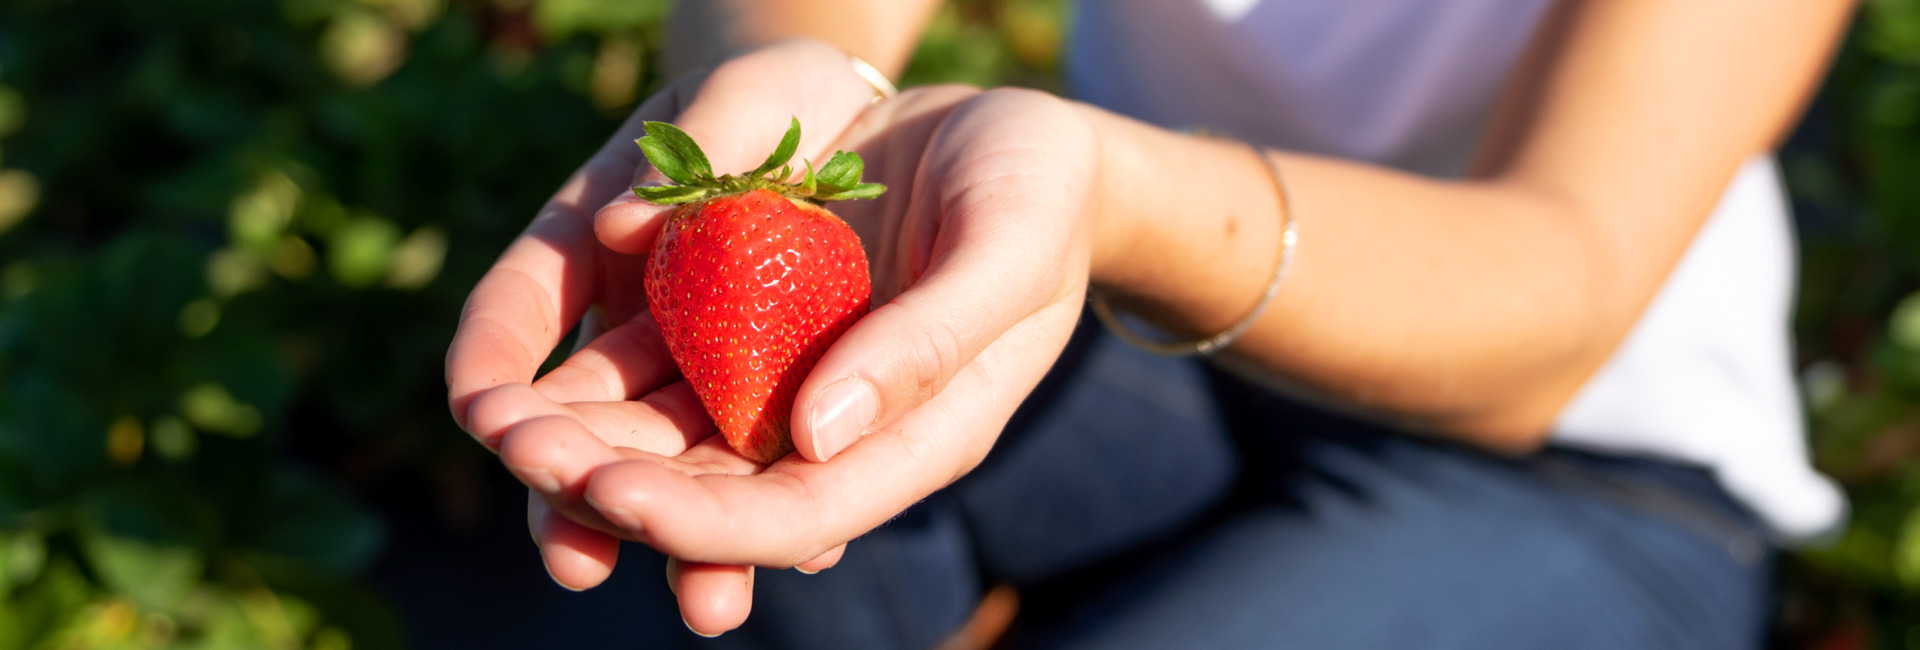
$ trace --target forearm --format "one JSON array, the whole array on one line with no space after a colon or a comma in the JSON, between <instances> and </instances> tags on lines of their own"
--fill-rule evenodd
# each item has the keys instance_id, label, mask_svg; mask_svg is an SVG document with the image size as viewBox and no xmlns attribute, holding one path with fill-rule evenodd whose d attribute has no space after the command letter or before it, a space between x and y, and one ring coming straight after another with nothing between
<instances>
[{"instance_id":1,"label":"forearm","mask_svg":"<svg viewBox=\"0 0 1920 650\"><path fill-rule=\"evenodd\" d=\"M1447 183L1375 166L1275 152L1300 238L1296 257L1272 305L1228 355L1229 359L1335 399L1489 446L1521 448L1540 443L1558 412L1625 336L1685 250L1742 161L1771 147L1792 123L1846 24L1847 3L1612 0L1573 4L1566 33L1522 114L1511 115L1512 153L1487 167L1485 180ZM1274 268L1281 211L1257 158L1238 145L1183 137L1089 108L1104 147L1094 282L1133 299L1133 305L1171 330L1190 335L1215 333L1248 313Z\"/></svg>"},{"instance_id":2,"label":"forearm","mask_svg":"<svg viewBox=\"0 0 1920 650\"><path fill-rule=\"evenodd\" d=\"M1523 446L1611 349L1610 333L1623 331L1639 309L1611 278L1616 275L1576 211L1554 196L1507 184L1441 182L1370 166L1299 155L1276 154L1300 241L1276 300L1228 353L1246 365L1308 391L1497 447ZM1248 148L1234 142L1178 135L1089 108L1104 145L1095 282L1159 324L1186 337L1217 333L1247 314L1266 285L1279 255L1280 203L1266 169Z\"/></svg>"},{"instance_id":3,"label":"forearm","mask_svg":"<svg viewBox=\"0 0 1920 650\"><path fill-rule=\"evenodd\" d=\"M938 0L713 0L677 3L670 20L664 63L672 76L714 64L746 49L789 38L811 38L822 40L871 63L890 77L897 77L905 67L924 28L939 5Z\"/></svg>"}]
</instances>

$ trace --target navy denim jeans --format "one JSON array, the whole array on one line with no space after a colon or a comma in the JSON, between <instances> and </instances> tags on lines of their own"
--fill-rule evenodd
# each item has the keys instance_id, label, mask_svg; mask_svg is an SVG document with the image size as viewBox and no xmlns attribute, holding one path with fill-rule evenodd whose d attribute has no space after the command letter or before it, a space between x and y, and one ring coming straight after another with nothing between
<instances>
[{"instance_id":1,"label":"navy denim jeans","mask_svg":"<svg viewBox=\"0 0 1920 650\"><path fill-rule=\"evenodd\" d=\"M714 640L684 638L700 647L931 648L964 622L990 584L1013 584L1021 595L1020 616L1000 644L1006 647L1171 648L1751 648L1761 644L1766 620L1771 553L1760 525L1698 468L1653 460L1616 458L1551 448L1528 458L1505 459L1302 405L1186 360L1161 358L1133 350L1084 323L1061 361L1014 420L988 460L966 478L851 544L840 565L816 575L761 570L748 625Z\"/></svg>"}]
</instances>

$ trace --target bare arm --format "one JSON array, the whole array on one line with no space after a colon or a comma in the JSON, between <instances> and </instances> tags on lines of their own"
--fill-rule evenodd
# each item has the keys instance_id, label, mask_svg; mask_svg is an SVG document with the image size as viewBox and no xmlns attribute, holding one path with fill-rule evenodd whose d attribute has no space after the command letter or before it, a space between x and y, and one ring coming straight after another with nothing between
<instances>
[{"instance_id":1,"label":"bare arm","mask_svg":"<svg viewBox=\"0 0 1920 650\"><path fill-rule=\"evenodd\" d=\"M1558 411L1611 353L1662 284L1742 160L1770 149L1800 111L1844 27L1851 5L1842 2L1609 0L1572 6L1564 41L1525 110L1512 112L1510 155L1494 155L1483 179L1448 183L1341 160L1275 152L1303 241L1275 304L1232 350L1236 362L1328 396L1495 448L1524 449L1538 444ZM1179 136L1088 108L1105 149L1094 281L1121 293L1171 329L1191 334L1218 331L1244 314L1264 285L1277 254L1278 205L1255 157L1234 145Z\"/></svg>"}]
</instances>

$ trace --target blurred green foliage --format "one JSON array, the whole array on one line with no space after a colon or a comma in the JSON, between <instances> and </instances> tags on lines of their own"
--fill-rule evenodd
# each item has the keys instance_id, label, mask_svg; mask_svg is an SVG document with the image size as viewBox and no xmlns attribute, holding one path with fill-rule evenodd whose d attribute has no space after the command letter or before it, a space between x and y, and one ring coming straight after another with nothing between
<instances>
[{"instance_id":1,"label":"blurred green foliage","mask_svg":"<svg viewBox=\"0 0 1920 650\"><path fill-rule=\"evenodd\" d=\"M1782 157L1799 218L1803 258L1797 334L1816 460L1821 469L1844 484L1854 508L1849 526L1832 546L1803 551L1785 565L1781 627L1785 645L1843 648L1920 648L1920 291L1920 128L1920 2L1913 0L1867 0L1808 119Z\"/></svg>"},{"instance_id":2,"label":"blurred green foliage","mask_svg":"<svg viewBox=\"0 0 1920 650\"><path fill-rule=\"evenodd\" d=\"M555 0L537 3L447 3L443 0L123 1L22 0L0 6L0 483L0 648L134 647L377 648L403 644L399 623L377 595L352 580L382 549L383 525L347 488L342 468L290 461L286 447L304 438L377 471L430 471L448 458L485 455L451 427L438 368L465 292L547 193L599 143L647 84L645 44L668 5L644 0Z\"/></svg>"},{"instance_id":3,"label":"blurred green foliage","mask_svg":"<svg viewBox=\"0 0 1920 650\"><path fill-rule=\"evenodd\" d=\"M403 646L402 624L374 590L354 580L382 550L384 526L354 489L381 475L428 475L450 521L472 516L471 475L490 458L455 429L446 413L440 364L466 291L545 198L652 86L665 0L175 0L18 0L0 5L0 649L149 647L345 649ZM1060 2L971 3L947 8L913 72L917 79L1045 80L1058 50Z\"/></svg>"},{"instance_id":4,"label":"blurred green foliage","mask_svg":"<svg viewBox=\"0 0 1920 650\"><path fill-rule=\"evenodd\" d=\"M382 549L384 527L354 490L375 477L410 472L432 477L449 520L473 506L460 471L490 462L446 417L439 365L465 292L543 199L652 87L666 0L175 0L18 0L0 5L0 649L154 647L380 648L405 644L401 621L358 576ZM1920 0L1868 0L1807 125L1782 156L1801 218L1803 282L1797 330L1818 463L1852 495L1856 517L1835 545L1790 556L1782 571L1782 646L1920 648L1920 292ZM1065 0L962 0L943 7L902 82L1014 83L1056 89Z\"/></svg>"}]
</instances>

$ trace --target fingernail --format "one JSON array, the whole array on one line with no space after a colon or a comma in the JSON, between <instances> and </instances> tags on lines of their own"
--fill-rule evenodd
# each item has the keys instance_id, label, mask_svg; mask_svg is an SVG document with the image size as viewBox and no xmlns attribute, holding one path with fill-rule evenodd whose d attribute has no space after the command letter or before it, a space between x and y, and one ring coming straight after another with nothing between
<instances>
[{"instance_id":1,"label":"fingernail","mask_svg":"<svg viewBox=\"0 0 1920 650\"><path fill-rule=\"evenodd\" d=\"M637 535L643 530L643 525L633 512L623 507L609 506L598 503L589 493L582 497L587 503L611 523Z\"/></svg>"},{"instance_id":2,"label":"fingernail","mask_svg":"<svg viewBox=\"0 0 1920 650\"><path fill-rule=\"evenodd\" d=\"M685 625L689 631L698 636L705 638L716 638L722 634L720 633L706 634L694 629L689 622L688 623L683 615L683 625Z\"/></svg>"},{"instance_id":3,"label":"fingernail","mask_svg":"<svg viewBox=\"0 0 1920 650\"><path fill-rule=\"evenodd\" d=\"M816 403L810 415L815 458L825 461L838 453L862 435L872 425L878 411L877 394L871 384L858 377L847 377L828 387Z\"/></svg>"},{"instance_id":4,"label":"fingernail","mask_svg":"<svg viewBox=\"0 0 1920 650\"><path fill-rule=\"evenodd\" d=\"M802 568L798 566L794 566L794 570L806 575L814 575L819 572L816 570L809 570Z\"/></svg>"},{"instance_id":5,"label":"fingernail","mask_svg":"<svg viewBox=\"0 0 1920 650\"><path fill-rule=\"evenodd\" d=\"M666 582L670 592L677 596L677 575L676 568L678 564L677 560L668 557L665 567Z\"/></svg>"},{"instance_id":6,"label":"fingernail","mask_svg":"<svg viewBox=\"0 0 1920 650\"><path fill-rule=\"evenodd\" d=\"M560 582L557 577L553 573L551 567L547 562L545 553L543 548L541 555L542 557L543 566L547 571L551 580L557 585L570 592L579 593L583 591L582 589L577 589Z\"/></svg>"},{"instance_id":7,"label":"fingernail","mask_svg":"<svg viewBox=\"0 0 1920 650\"><path fill-rule=\"evenodd\" d=\"M545 494L558 494L561 490L561 484L548 469L540 467L530 467L528 468L519 468L518 472L526 483L535 490Z\"/></svg>"}]
</instances>

